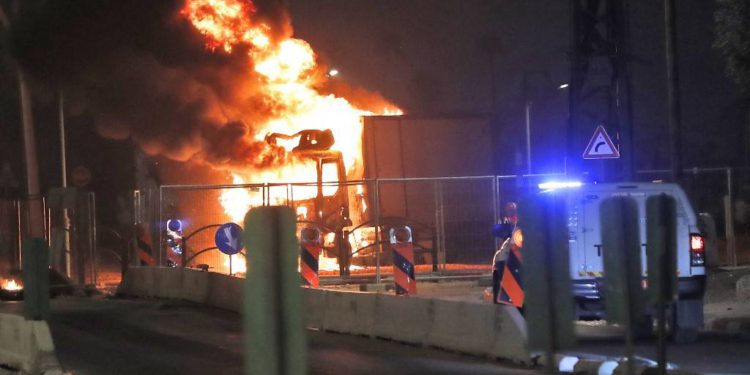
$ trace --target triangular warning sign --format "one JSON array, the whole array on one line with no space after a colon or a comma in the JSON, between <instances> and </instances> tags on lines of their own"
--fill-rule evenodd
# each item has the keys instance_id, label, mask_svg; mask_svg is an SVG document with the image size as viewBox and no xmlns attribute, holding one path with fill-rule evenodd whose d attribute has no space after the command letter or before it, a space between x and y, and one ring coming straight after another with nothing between
<instances>
[{"instance_id":1,"label":"triangular warning sign","mask_svg":"<svg viewBox=\"0 0 750 375\"><path fill-rule=\"evenodd\" d=\"M615 146L603 126L599 125L596 129L583 154L583 159L594 159L617 158L621 157L619 151Z\"/></svg>"}]
</instances>

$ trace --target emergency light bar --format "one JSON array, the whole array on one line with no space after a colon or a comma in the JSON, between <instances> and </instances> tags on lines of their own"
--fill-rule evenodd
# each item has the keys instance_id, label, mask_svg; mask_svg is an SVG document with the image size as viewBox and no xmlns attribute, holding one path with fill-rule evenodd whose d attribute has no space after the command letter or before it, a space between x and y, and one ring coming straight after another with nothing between
<instances>
[{"instance_id":1,"label":"emergency light bar","mask_svg":"<svg viewBox=\"0 0 750 375\"><path fill-rule=\"evenodd\" d=\"M582 186L582 182L578 181L553 181L551 182L546 182L538 184L539 189L544 190L552 190L566 188L577 188Z\"/></svg>"}]
</instances>

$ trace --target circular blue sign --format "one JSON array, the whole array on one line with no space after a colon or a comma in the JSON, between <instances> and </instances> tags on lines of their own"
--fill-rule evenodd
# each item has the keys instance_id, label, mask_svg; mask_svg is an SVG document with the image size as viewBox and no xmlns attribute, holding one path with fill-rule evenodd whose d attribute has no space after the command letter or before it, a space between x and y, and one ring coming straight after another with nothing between
<instances>
[{"instance_id":1,"label":"circular blue sign","mask_svg":"<svg viewBox=\"0 0 750 375\"><path fill-rule=\"evenodd\" d=\"M242 228L238 225L234 223L226 223L218 228L215 234L215 244L220 251L228 255L233 255L238 253L242 250L244 246L242 238Z\"/></svg>"}]
</instances>

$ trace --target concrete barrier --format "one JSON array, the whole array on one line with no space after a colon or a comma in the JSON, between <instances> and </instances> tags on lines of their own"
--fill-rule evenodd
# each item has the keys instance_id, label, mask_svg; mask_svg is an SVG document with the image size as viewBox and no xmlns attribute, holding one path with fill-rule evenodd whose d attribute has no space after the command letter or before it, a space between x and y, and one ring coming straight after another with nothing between
<instances>
[{"instance_id":1,"label":"concrete barrier","mask_svg":"<svg viewBox=\"0 0 750 375\"><path fill-rule=\"evenodd\" d=\"M372 293L356 292L330 291L325 291L325 301L323 322L323 328L328 331L370 336L372 332L373 325L375 321L375 311L376 295Z\"/></svg>"},{"instance_id":2,"label":"concrete barrier","mask_svg":"<svg viewBox=\"0 0 750 375\"><path fill-rule=\"evenodd\" d=\"M738 300L745 300L750 299L750 275L746 275L739 278L736 283L736 296Z\"/></svg>"},{"instance_id":3,"label":"concrete barrier","mask_svg":"<svg viewBox=\"0 0 750 375\"><path fill-rule=\"evenodd\" d=\"M201 303L207 303L209 294L209 277L210 273L198 270L188 269L183 269L183 275L181 289L181 298L192 302Z\"/></svg>"},{"instance_id":4,"label":"concrete barrier","mask_svg":"<svg viewBox=\"0 0 750 375\"><path fill-rule=\"evenodd\" d=\"M237 312L242 312L243 287L244 279L216 273L209 273L207 304L224 309Z\"/></svg>"},{"instance_id":5,"label":"concrete barrier","mask_svg":"<svg viewBox=\"0 0 750 375\"><path fill-rule=\"evenodd\" d=\"M502 305L504 306L496 306L494 324L494 339L489 354L493 358L509 359L521 363L528 364L530 360L530 355L527 347L528 337L527 329L525 319L515 307Z\"/></svg>"},{"instance_id":6,"label":"concrete barrier","mask_svg":"<svg viewBox=\"0 0 750 375\"><path fill-rule=\"evenodd\" d=\"M306 323L308 327L344 333L384 338L407 343L429 346L529 364L529 355L526 345L527 338L525 321L516 308L489 304L430 299L417 296L397 296L383 293L353 292L303 288L302 292L305 304ZM118 290L122 294L140 296L184 299L234 311L241 312L242 290L245 280L225 275L187 269L138 267L129 269Z\"/></svg>"},{"instance_id":7,"label":"concrete barrier","mask_svg":"<svg viewBox=\"0 0 750 375\"><path fill-rule=\"evenodd\" d=\"M151 267L134 267L128 269L121 283L118 287L118 294L134 295L138 296L149 297L159 296L154 281L155 274L158 272L162 272L163 268Z\"/></svg>"},{"instance_id":8,"label":"concrete barrier","mask_svg":"<svg viewBox=\"0 0 750 375\"><path fill-rule=\"evenodd\" d=\"M432 327L433 320L433 300L429 299L411 296L399 296L383 294L377 294L375 306L375 322L373 326L373 336L414 344L423 344Z\"/></svg>"},{"instance_id":9,"label":"concrete barrier","mask_svg":"<svg viewBox=\"0 0 750 375\"><path fill-rule=\"evenodd\" d=\"M165 298L178 299L183 297L182 289L184 272L181 269L168 267L170 268L160 268L153 273L153 280L155 293L154 296Z\"/></svg>"},{"instance_id":10,"label":"concrete barrier","mask_svg":"<svg viewBox=\"0 0 750 375\"><path fill-rule=\"evenodd\" d=\"M319 329L323 329L326 313L326 291L322 289L304 287L302 288L303 302L305 309L305 323L308 328Z\"/></svg>"},{"instance_id":11,"label":"concrete barrier","mask_svg":"<svg viewBox=\"0 0 750 375\"><path fill-rule=\"evenodd\" d=\"M0 364L13 369L18 369L23 374L63 374L55 353L55 349L47 323L43 321L26 321L21 315L7 314L0 314Z\"/></svg>"},{"instance_id":12,"label":"concrete barrier","mask_svg":"<svg viewBox=\"0 0 750 375\"><path fill-rule=\"evenodd\" d=\"M425 344L466 353L489 353L494 341L495 311L499 306L488 304L478 304L455 301L433 300L434 320L431 328L425 340Z\"/></svg>"}]
</instances>

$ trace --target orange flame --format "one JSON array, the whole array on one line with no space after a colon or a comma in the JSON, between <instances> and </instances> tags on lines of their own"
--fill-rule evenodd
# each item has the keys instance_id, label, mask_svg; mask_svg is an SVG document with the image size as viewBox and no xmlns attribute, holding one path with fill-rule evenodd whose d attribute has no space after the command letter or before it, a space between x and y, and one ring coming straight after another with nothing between
<instances>
[{"instance_id":1,"label":"orange flame","mask_svg":"<svg viewBox=\"0 0 750 375\"><path fill-rule=\"evenodd\" d=\"M259 77L265 96L271 107L280 109L265 123L255 127L256 131L251 137L263 142L267 134L276 133L291 135L306 129L332 130L335 141L332 150L341 152L347 173L351 175L362 170L362 116L375 114L386 115L399 115L403 112L395 106L386 105L376 112L355 107L347 99L330 94L323 94L317 89L329 78L325 73L325 67L318 65L316 54L308 43L301 39L289 37L274 37L269 25L256 16L256 6L249 0L187 0L181 12L204 37L206 48L232 53L247 53L249 62L248 73ZM290 162L280 167L264 170L236 170L232 172L233 183L317 182L317 172L314 162L293 157ZM228 216L235 222L240 222L249 208L263 204L263 195L244 189L227 189L221 194L220 202ZM270 204L289 204L289 198L296 201L316 197L317 187L313 185L301 187L295 186L291 195L287 188L269 189L266 198ZM323 181L337 181L339 177L336 170L323 170ZM288 152L296 145L293 141L280 140L278 144ZM337 186L324 186L323 195L330 196L336 193ZM307 217L308 212L298 212L299 216Z\"/></svg>"},{"instance_id":2,"label":"orange flame","mask_svg":"<svg viewBox=\"0 0 750 375\"><path fill-rule=\"evenodd\" d=\"M14 279L4 279L1 284L0 288L7 291L18 291L23 289L23 284L19 283Z\"/></svg>"}]
</instances>

